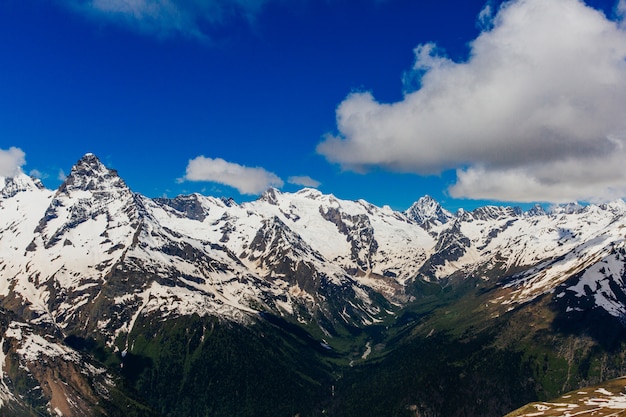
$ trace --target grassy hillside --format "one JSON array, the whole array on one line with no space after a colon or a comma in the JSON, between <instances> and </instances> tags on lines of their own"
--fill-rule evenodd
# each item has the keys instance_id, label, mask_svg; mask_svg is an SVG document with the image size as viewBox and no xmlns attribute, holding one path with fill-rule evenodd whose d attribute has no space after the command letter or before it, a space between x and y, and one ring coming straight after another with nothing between
<instances>
[{"instance_id":1,"label":"grassy hillside","mask_svg":"<svg viewBox=\"0 0 626 417\"><path fill-rule=\"evenodd\" d=\"M505 417L567 417L571 416L584 417L612 417L626 416L626 379L620 378L596 385L588 387L580 388L574 391L564 394L557 398L550 401L536 402L527 405L506 415Z\"/></svg>"},{"instance_id":2,"label":"grassy hillside","mask_svg":"<svg viewBox=\"0 0 626 417\"><path fill-rule=\"evenodd\" d=\"M568 391L626 374L626 340L621 322L597 310L577 315L565 314L550 293L531 303L512 307L492 302L502 288L479 279L469 278L441 285L416 282L417 301L378 324L364 329L345 326L329 337L313 325L306 326L267 314L260 315L252 326L243 326L208 317L191 316L165 320L139 319L128 339L128 352L122 357L126 342L125 336L118 340L119 351L114 353L94 343L86 347L121 378L120 388L128 405L129 398L144 407L161 416L404 416L466 416L499 417L524 404L554 398ZM119 414L112 408L111 417Z\"/></svg>"}]
</instances>

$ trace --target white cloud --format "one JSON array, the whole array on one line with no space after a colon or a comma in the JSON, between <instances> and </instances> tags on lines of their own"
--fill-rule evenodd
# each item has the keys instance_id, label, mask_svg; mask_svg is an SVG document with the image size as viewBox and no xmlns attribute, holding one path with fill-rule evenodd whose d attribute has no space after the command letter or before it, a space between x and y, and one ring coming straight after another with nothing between
<instances>
[{"instance_id":1,"label":"white cloud","mask_svg":"<svg viewBox=\"0 0 626 417\"><path fill-rule=\"evenodd\" d=\"M600 158L592 163L581 164L579 160L573 159L556 162L552 164L538 164L528 167L501 169L485 169L480 166L457 170L457 182L449 190L451 196L459 198L467 198L525 202L545 201L559 203L575 201L603 202L626 196L626 182L624 174L615 171L615 167L623 163L625 155L617 153L606 158ZM570 177L562 180L565 175Z\"/></svg>"},{"instance_id":2,"label":"white cloud","mask_svg":"<svg viewBox=\"0 0 626 417\"><path fill-rule=\"evenodd\" d=\"M48 175L44 173L43 173L37 169L33 169L29 172L29 176L39 179L44 179L48 178Z\"/></svg>"},{"instance_id":3,"label":"white cloud","mask_svg":"<svg viewBox=\"0 0 626 417\"><path fill-rule=\"evenodd\" d=\"M292 176L288 178L288 182L291 184L300 185L300 186L316 188L320 186L321 184L319 181L315 180L308 176Z\"/></svg>"},{"instance_id":4,"label":"white cloud","mask_svg":"<svg viewBox=\"0 0 626 417\"><path fill-rule=\"evenodd\" d=\"M7 150L0 149L0 176L5 177L14 177L22 172L21 168L25 163L25 153L19 148L15 147L11 147Z\"/></svg>"},{"instance_id":5,"label":"white cloud","mask_svg":"<svg viewBox=\"0 0 626 417\"><path fill-rule=\"evenodd\" d=\"M211 159L203 156L199 156L190 160L186 169L186 174L183 179L189 181L208 181L230 186L237 189L242 194L252 195L259 194L271 187L282 187L284 183L278 176L259 167L251 168L234 163L228 162L220 158Z\"/></svg>"},{"instance_id":6,"label":"white cloud","mask_svg":"<svg viewBox=\"0 0 626 417\"><path fill-rule=\"evenodd\" d=\"M626 0L619 0L616 5L615 8L615 13L620 20L622 20L626 17ZM623 21L621 22L623 26Z\"/></svg>"},{"instance_id":7,"label":"white cloud","mask_svg":"<svg viewBox=\"0 0 626 417\"><path fill-rule=\"evenodd\" d=\"M143 32L165 36L176 34L202 39L208 39L205 28L222 24L230 19L237 17L243 17L249 21L253 20L268 0L85 0L58 0L68 7L82 14L97 18L103 18L113 22L123 24L129 27Z\"/></svg>"},{"instance_id":8,"label":"white cloud","mask_svg":"<svg viewBox=\"0 0 626 417\"><path fill-rule=\"evenodd\" d=\"M458 182L449 191L456 196L526 201L533 200L591 199L626 194L626 151L623 145L626 140L626 32L599 12L576 0L519 0L506 3L492 20L493 28L484 32L471 43L471 54L466 62L456 63L438 53L433 44L417 46L414 70L420 77L420 89L405 94L403 100L395 103L378 103L371 93L355 93L348 96L337 108L338 135L328 135L316 149L330 161L341 164L344 168L359 171L380 167L393 171L434 174L451 169L458 169Z\"/></svg>"},{"instance_id":9,"label":"white cloud","mask_svg":"<svg viewBox=\"0 0 626 417\"><path fill-rule=\"evenodd\" d=\"M480 29L486 30L491 29L493 21L493 17L494 7L491 0L483 8L480 12L477 19L477 24Z\"/></svg>"},{"instance_id":10,"label":"white cloud","mask_svg":"<svg viewBox=\"0 0 626 417\"><path fill-rule=\"evenodd\" d=\"M58 173L57 178L60 181L66 181L64 180L68 177L67 176L63 169L60 169Z\"/></svg>"}]
</instances>

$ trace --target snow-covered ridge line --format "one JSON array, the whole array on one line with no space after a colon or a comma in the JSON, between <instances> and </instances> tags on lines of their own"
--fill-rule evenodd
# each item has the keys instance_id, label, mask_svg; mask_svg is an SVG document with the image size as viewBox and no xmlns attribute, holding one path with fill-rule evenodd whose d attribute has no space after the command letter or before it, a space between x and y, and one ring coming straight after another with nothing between
<instances>
[{"instance_id":1,"label":"snow-covered ridge line","mask_svg":"<svg viewBox=\"0 0 626 417\"><path fill-rule=\"evenodd\" d=\"M256 201L242 203L195 194L168 199L152 199L133 193L115 171L105 167L93 153L80 159L58 191L47 190L22 173L17 179L1 179L0 201L0 305L25 305L36 322L47 323L64 332L101 332L111 342L122 333L129 334L140 317L197 314L218 316L224 319L247 322L259 311L267 310L305 322L319 320L364 325L380 320L386 313L413 299L412 286L418 279L435 282L459 275L497 280L512 273L503 303L519 303L547 293L574 275L588 271L584 282L599 276L600 267L594 267L625 240L626 204L621 200L602 205L566 206L547 211L537 206L526 212L510 207L488 206L452 214L429 196L422 197L404 213L362 201L346 201L310 188L287 194L271 188ZM611 300L610 296L600 303L612 311L620 311ZM621 259L611 263L611 270L619 270Z\"/></svg>"}]
</instances>

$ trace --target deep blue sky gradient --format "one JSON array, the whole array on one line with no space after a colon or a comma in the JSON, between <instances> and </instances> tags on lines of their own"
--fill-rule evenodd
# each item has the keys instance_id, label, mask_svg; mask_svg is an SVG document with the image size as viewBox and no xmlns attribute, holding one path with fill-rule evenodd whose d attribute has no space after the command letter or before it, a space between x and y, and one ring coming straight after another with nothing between
<instances>
[{"instance_id":1,"label":"deep blue sky gradient","mask_svg":"<svg viewBox=\"0 0 626 417\"><path fill-rule=\"evenodd\" d=\"M422 195L429 194L452 210L462 207L469 209L487 202L451 199L444 189L454 181L453 171L434 178L376 171L365 174L343 172L314 151L326 133L336 133L335 108L351 91L371 91L380 102L393 102L403 98L403 75L414 63L413 49L421 43L434 42L456 61L467 59L468 43L480 33L476 17L485 4L483 0L456 0L444 2L405 0L314 0L269 2L251 22L243 17L229 19L219 26L205 28L212 39L209 43L177 34L160 36L73 12L55 1L0 1L0 150L16 145L26 153L24 171L39 170L47 187L55 188L60 184L59 171L67 172L85 152L94 152L106 165L116 169L134 191L153 197L195 192L218 196L231 196L240 202L256 197L242 196L228 186L205 182L179 182L190 159L203 155L253 167L262 167L285 180L284 191L294 191L301 187L286 183L289 176L307 175L321 182L319 189L345 199L359 199L403 210ZM586 2L611 14L614 2Z\"/></svg>"}]
</instances>

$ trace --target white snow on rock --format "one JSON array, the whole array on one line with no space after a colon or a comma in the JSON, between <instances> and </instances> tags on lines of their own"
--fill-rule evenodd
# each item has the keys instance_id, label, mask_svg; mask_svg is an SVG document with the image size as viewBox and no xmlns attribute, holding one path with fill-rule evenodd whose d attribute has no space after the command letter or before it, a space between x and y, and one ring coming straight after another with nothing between
<instances>
[{"instance_id":1,"label":"white snow on rock","mask_svg":"<svg viewBox=\"0 0 626 417\"><path fill-rule=\"evenodd\" d=\"M341 307L336 312L341 320L374 323L387 313L369 294L381 293L392 306L411 300L406 290L415 280L439 281L456 274L490 280L508 276L504 288L509 292L497 301L513 306L550 292L574 276L580 275L579 282L568 291L583 296L593 287L597 306L621 318L626 310L619 296L610 291L624 272L625 257L618 251L625 246L626 204L620 200L605 205L567 205L547 211L537 206L526 214L515 208L490 206L451 214L430 197L423 197L404 213L362 201L346 201L310 188L287 194L272 188L255 201L242 204L197 194L171 199L150 199L133 193L115 171L105 167L92 153L81 158L57 192L44 189L39 182L24 175L12 179L2 178L0 194L0 295L6 300L18 300L29 307L36 323L47 323L63 330L79 321L84 326L93 326L112 338L131 331L140 315L157 314L163 317L192 314L215 315L225 319L246 322L260 309L286 315L300 314L304 305L310 317L296 317L304 322L336 301ZM89 309L96 305L109 307L90 323Z\"/></svg>"}]
</instances>

